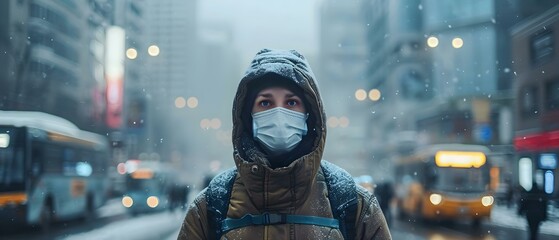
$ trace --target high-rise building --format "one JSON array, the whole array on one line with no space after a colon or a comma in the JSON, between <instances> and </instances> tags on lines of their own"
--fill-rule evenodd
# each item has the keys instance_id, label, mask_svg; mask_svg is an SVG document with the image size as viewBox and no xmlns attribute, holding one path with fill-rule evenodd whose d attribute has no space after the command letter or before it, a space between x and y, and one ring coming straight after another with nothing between
<instances>
[{"instance_id":1,"label":"high-rise building","mask_svg":"<svg viewBox=\"0 0 559 240\"><path fill-rule=\"evenodd\" d=\"M362 1L345 1L327 0L322 2L319 13L320 23L319 40L320 50L319 65L315 69L322 95L325 102L325 110L328 118L327 122L329 139L325 152L325 158L330 159L343 167L356 174L365 174L362 169L351 169L355 166L359 166L368 158L366 150L368 142L365 129L368 121L367 103L354 97L356 91L367 87L366 72L368 64L366 30L366 24L362 7Z\"/></svg>"},{"instance_id":2,"label":"high-rise building","mask_svg":"<svg viewBox=\"0 0 559 240\"><path fill-rule=\"evenodd\" d=\"M111 109L106 114L114 114L117 119L111 124L113 141L123 141L125 148L125 152L119 161L123 161L127 159L139 159L141 153L152 152L154 141L148 136L149 132L149 127L154 123L149 115L149 111L145 104L149 98L149 93L142 87L145 80L145 64L148 60L147 47L145 33L146 1L140 0L124 0L113 2L114 8L112 25L116 26L124 31L124 49L126 56L124 63L124 75L121 83L108 85L108 91L115 97L107 96L107 99L120 97L120 105L116 107L121 109Z\"/></svg>"},{"instance_id":3,"label":"high-rise building","mask_svg":"<svg viewBox=\"0 0 559 240\"><path fill-rule=\"evenodd\" d=\"M429 45L428 51L432 59L432 75L436 98L430 109L426 109L417 121L418 126L429 131L431 142L453 142L487 144L510 146L512 133L511 102L513 97L511 93L513 74L511 68L509 28L520 20L519 16L518 1L442 1L424 0L422 4L425 33L429 41L435 39L438 44ZM498 151L510 152L510 148L506 147Z\"/></svg>"},{"instance_id":4,"label":"high-rise building","mask_svg":"<svg viewBox=\"0 0 559 240\"><path fill-rule=\"evenodd\" d=\"M110 5L105 4L106 1L43 1L39 0L23 1L2 1L2 11L8 11L2 17L1 24L5 25L2 30L1 42L7 56L7 63L2 65L3 70L2 85L5 86L1 105L3 109L18 110L41 111L60 116L73 122L81 128L102 131L102 122L95 121L95 110L103 106L93 107L95 96L103 93L96 93L91 89L99 89L103 82L95 79L93 70L95 64L91 61L93 53L92 40L95 36L93 32L101 29L93 25L104 26L109 20ZM102 52L98 47L97 52Z\"/></svg>"},{"instance_id":5,"label":"high-rise building","mask_svg":"<svg viewBox=\"0 0 559 240\"><path fill-rule=\"evenodd\" d=\"M181 130L191 119L182 119L180 113L186 110L174 104L180 99L187 100L191 97L199 97L200 91L194 88L201 79L196 79L194 73L196 66L198 46L196 22L196 11L197 1L167 0L163 1L145 1L144 46L138 50L139 55L145 56L143 64L143 76L137 87L149 95L147 103L148 118L152 121L148 124L149 138L154 147L151 149L162 154L162 159L170 159L169 154L177 149L185 149L187 132Z\"/></svg>"},{"instance_id":6,"label":"high-rise building","mask_svg":"<svg viewBox=\"0 0 559 240\"><path fill-rule=\"evenodd\" d=\"M23 96L19 94L24 86L21 80L25 73L25 67L29 57L27 33L27 25L29 1L6 0L8 1L0 1L0 85L3 85L0 89L0 109L5 110L17 110L24 100Z\"/></svg>"},{"instance_id":7,"label":"high-rise building","mask_svg":"<svg viewBox=\"0 0 559 240\"><path fill-rule=\"evenodd\" d=\"M386 167L377 176L386 176L390 169L393 158L400 154L410 151L415 143L422 142L422 138L417 133L415 125L415 113L423 107L433 96L433 91L428 55L425 48L425 39L423 31L421 0L406 1L370 0L364 0L363 5L367 26L368 60L367 81L366 92L376 92L376 100L368 103L370 116L368 124L371 153L374 157L370 163Z\"/></svg>"},{"instance_id":8,"label":"high-rise building","mask_svg":"<svg viewBox=\"0 0 559 240\"><path fill-rule=\"evenodd\" d=\"M145 47L140 50L140 54L146 54L145 71L146 69L145 77L140 85L147 90L151 92L152 96L161 101L161 104L165 104L173 106L175 98L181 96L188 94L193 94L193 92L189 92L189 84L193 79L193 74L195 58L195 53L197 41L196 14L196 1L165 0L167 1L147 1L145 15L145 29L144 33Z\"/></svg>"}]
</instances>

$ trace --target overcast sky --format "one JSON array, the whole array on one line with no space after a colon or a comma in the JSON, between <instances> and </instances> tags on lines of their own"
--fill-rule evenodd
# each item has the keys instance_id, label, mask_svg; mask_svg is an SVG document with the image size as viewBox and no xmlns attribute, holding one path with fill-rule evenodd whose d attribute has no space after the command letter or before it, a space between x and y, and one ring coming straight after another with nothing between
<instances>
[{"instance_id":1,"label":"overcast sky","mask_svg":"<svg viewBox=\"0 0 559 240\"><path fill-rule=\"evenodd\" d=\"M206 23L224 23L232 25L234 37L233 42L241 54L243 61L249 61L259 49L266 48L295 49L306 55L313 56L318 52L318 8L321 0L203 0L198 1L198 18L201 27ZM248 62L243 64L248 66Z\"/></svg>"}]
</instances>

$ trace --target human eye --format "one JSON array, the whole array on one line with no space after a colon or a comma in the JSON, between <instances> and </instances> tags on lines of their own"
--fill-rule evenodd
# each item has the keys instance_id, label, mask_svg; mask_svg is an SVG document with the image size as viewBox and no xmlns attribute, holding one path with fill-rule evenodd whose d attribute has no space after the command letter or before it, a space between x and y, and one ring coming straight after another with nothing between
<instances>
[{"instance_id":1,"label":"human eye","mask_svg":"<svg viewBox=\"0 0 559 240\"><path fill-rule=\"evenodd\" d=\"M299 104L298 100L292 99L287 101L287 105L291 107L297 106Z\"/></svg>"},{"instance_id":2,"label":"human eye","mask_svg":"<svg viewBox=\"0 0 559 240\"><path fill-rule=\"evenodd\" d=\"M266 100L263 100L259 102L259 105L262 107L269 107L271 105L270 101Z\"/></svg>"}]
</instances>

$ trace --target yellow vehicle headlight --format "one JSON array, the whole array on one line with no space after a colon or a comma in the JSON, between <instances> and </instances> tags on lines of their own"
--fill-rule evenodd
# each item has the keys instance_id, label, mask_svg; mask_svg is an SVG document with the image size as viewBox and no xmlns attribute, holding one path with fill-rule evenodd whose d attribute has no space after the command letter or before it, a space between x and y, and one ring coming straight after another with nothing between
<instances>
[{"instance_id":1,"label":"yellow vehicle headlight","mask_svg":"<svg viewBox=\"0 0 559 240\"><path fill-rule=\"evenodd\" d=\"M492 205L494 201L494 198L491 196L486 196L482 197L481 201L483 206L487 206L485 207Z\"/></svg>"},{"instance_id":2,"label":"yellow vehicle headlight","mask_svg":"<svg viewBox=\"0 0 559 240\"><path fill-rule=\"evenodd\" d=\"M151 196L147 198L147 203L149 207L154 208L158 206L159 202L158 198L154 196Z\"/></svg>"},{"instance_id":3,"label":"yellow vehicle headlight","mask_svg":"<svg viewBox=\"0 0 559 240\"><path fill-rule=\"evenodd\" d=\"M133 199L131 197L127 196L126 196L122 198L122 203L124 207L129 208L133 205Z\"/></svg>"},{"instance_id":4,"label":"yellow vehicle headlight","mask_svg":"<svg viewBox=\"0 0 559 240\"><path fill-rule=\"evenodd\" d=\"M439 194L431 194L429 198L430 202L434 205L439 205L442 201L442 196Z\"/></svg>"}]
</instances>

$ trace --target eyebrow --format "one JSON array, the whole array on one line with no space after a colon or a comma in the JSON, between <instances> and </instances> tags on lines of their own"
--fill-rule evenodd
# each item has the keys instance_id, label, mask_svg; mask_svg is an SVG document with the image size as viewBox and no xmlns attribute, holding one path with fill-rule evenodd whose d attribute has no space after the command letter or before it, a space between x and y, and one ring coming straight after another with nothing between
<instances>
[{"instance_id":1,"label":"eyebrow","mask_svg":"<svg viewBox=\"0 0 559 240\"><path fill-rule=\"evenodd\" d=\"M269 98L273 97L271 93L261 93L263 94L258 94L257 98L258 97L262 97ZM285 95L285 96L289 98L292 97L297 97L301 98L300 97L294 94L289 93Z\"/></svg>"}]
</instances>

